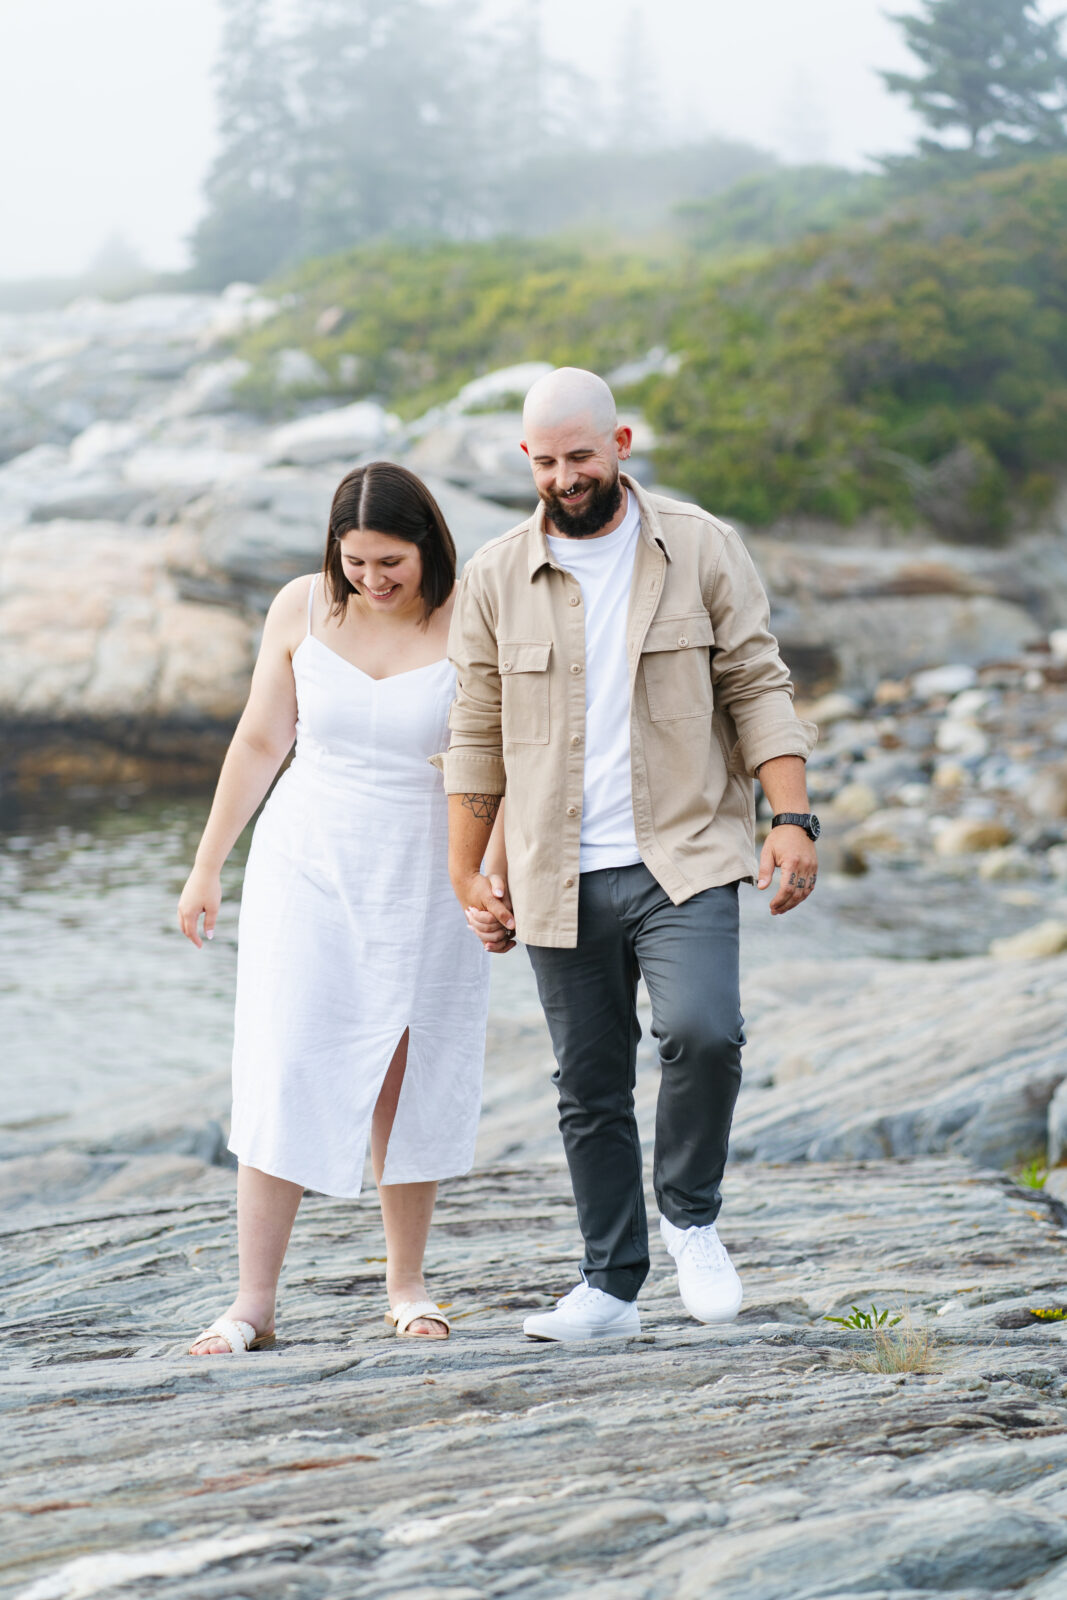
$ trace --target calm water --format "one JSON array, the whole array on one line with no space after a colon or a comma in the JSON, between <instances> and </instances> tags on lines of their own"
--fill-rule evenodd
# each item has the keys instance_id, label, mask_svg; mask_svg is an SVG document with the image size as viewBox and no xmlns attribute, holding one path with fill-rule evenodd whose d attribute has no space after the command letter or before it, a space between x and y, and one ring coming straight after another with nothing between
<instances>
[{"instance_id":1,"label":"calm water","mask_svg":"<svg viewBox=\"0 0 1067 1600\"><path fill-rule=\"evenodd\" d=\"M3 1038L1 1129L26 1132L113 1096L157 1099L162 1091L226 1069L229 1061L238 903L247 836L224 872L224 902L215 941L198 953L177 931L176 905L207 811L207 797L112 802L19 822L0 837L0 1002ZM742 890L745 965L798 957L840 958L855 955L946 957L983 951L992 936L1031 923L1046 911L1012 903L1000 887L884 871L857 880L824 877L815 900L799 914L771 922L762 896ZM498 1027L537 1008L527 959L521 950L493 963L493 1007Z\"/></svg>"},{"instance_id":2,"label":"calm water","mask_svg":"<svg viewBox=\"0 0 1067 1600\"><path fill-rule=\"evenodd\" d=\"M0 1129L34 1128L115 1094L157 1098L161 1090L229 1067L240 884L250 829L223 872L224 901L214 941L198 952L177 930L176 907L207 812L209 799L184 797L105 805L20 823L0 837L0 1012L3 1040ZM495 964L494 1003L499 1016L527 1010L536 1002L526 957L520 951Z\"/></svg>"}]
</instances>

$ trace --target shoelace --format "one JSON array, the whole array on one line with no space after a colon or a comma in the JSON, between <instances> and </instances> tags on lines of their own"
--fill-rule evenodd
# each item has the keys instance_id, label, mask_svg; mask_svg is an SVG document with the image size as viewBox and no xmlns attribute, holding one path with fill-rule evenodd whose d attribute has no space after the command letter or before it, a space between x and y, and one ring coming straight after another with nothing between
<instances>
[{"instance_id":1,"label":"shoelace","mask_svg":"<svg viewBox=\"0 0 1067 1600\"><path fill-rule=\"evenodd\" d=\"M727 1260L727 1253L716 1233L710 1228L691 1227L687 1232L682 1249L696 1259L700 1265L715 1269L721 1268Z\"/></svg>"},{"instance_id":2,"label":"shoelace","mask_svg":"<svg viewBox=\"0 0 1067 1600\"><path fill-rule=\"evenodd\" d=\"M601 1292L583 1280L564 1296L557 1304L556 1310L565 1306L569 1309L575 1309L589 1298L597 1295Z\"/></svg>"}]
</instances>

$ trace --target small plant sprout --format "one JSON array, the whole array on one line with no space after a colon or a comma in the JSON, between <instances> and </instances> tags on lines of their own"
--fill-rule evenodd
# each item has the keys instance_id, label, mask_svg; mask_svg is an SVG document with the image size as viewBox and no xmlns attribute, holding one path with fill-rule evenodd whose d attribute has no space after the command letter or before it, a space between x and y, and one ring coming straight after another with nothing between
<instances>
[{"instance_id":1,"label":"small plant sprout","mask_svg":"<svg viewBox=\"0 0 1067 1600\"><path fill-rule=\"evenodd\" d=\"M895 1326L903 1320L901 1316L890 1318L888 1309L880 1311L873 1302L868 1310L864 1310L853 1304L849 1316L826 1316L823 1320L837 1324L849 1330L872 1331L882 1328Z\"/></svg>"},{"instance_id":2,"label":"small plant sprout","mask_svg":"<svg viewBox=\"0 0 1067 1600\"><path fill-rule=\"evenodd\" d=\"M1048 1174L1047 1168L1039 1158L1035 1158L1019 1170L1016 1176L1016 1182L1021 1186L1036 1190L1040 1190L1044 1187Z\"/></svg>"},{"instance_id":3,"label":"small plant sprout","mask_svg":"<svg viewBox=\"0 0 1067 1600\"><path fill-rule=\"evenodd\" d=\"M1053 1307L1035 1307L1029 1308L1030 1314L1041 1321L1050 1322L1062 1322L1067 1321L1067 1308L1060 1306Z\"/></svg>"}]
</instances>

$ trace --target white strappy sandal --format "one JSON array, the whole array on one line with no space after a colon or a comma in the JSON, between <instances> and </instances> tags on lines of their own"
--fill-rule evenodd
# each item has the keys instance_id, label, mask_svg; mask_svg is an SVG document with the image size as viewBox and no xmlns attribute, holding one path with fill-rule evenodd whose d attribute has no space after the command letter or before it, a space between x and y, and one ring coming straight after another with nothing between
<instances>
[{"instance_id":1,"label":"white strappy sandal","mask_svg":"<svg viewBox=\"0 0 1067 1600\"><path fill-rule=\"evenodd\" d=\"M451 1329L451 1322L438 1306L428 1300L402 1302L385 1313L385 1321L395 1328L397 1336L427 1339L448 1339ZM413 1334L408 1331L412 1323L420 1319L431 1320L443 1325L445 1331L444 1335L430 1334Z\"/></svg>"},{"instance_id":2,"label":"white strappy sandal","mask_svg":"<svg viewBox=\"0 0 1067 1600\"><path fill-rule=\"evenodd\" d=\"M221 1317L192 1341L193 1348L208 1338L219 1337L228 1345L231 1355L243 1354L253 1350L269 1348L275 1345L276 1337L274 1333L258 1335L252 1324L246 1321ZM194 1352L190 1347L189 1355Z\"/></svg>"}]
</instances>

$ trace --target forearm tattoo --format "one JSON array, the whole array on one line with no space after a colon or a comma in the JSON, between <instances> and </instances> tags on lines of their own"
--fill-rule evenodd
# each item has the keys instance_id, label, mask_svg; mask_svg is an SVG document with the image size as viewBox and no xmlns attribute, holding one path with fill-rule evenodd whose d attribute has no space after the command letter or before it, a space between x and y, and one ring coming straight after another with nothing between
<instances>
[{"instance_id":1,"label":"forearm tattoo","mask_svg":"<svg viewBox=\"0 0 1067 1600\"><path fill-rule=\"evenodd\" d=\"M500 806L502 797L494 794L463 794L460 799L463 807L471 811L477 819L491 825L495 822Z\"/></svg>"}]
</instances>

